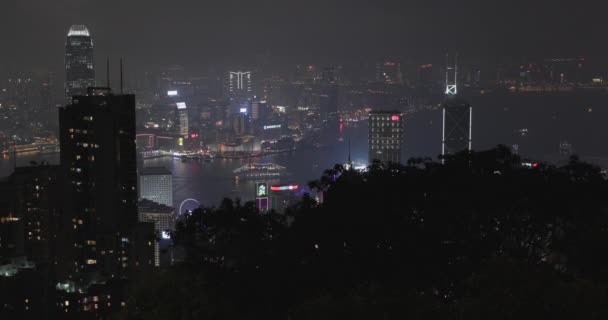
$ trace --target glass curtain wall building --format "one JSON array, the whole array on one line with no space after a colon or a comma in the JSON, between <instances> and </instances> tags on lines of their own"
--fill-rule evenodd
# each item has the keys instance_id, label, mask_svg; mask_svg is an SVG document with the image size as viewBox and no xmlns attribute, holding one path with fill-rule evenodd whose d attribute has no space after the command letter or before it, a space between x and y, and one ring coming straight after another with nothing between
<instances>
[{"instance_id":1,"label":"glass curtain wall building","mask_svg":"<svg viewBox=\"0 0 608 320\"><path fill-rule=\"evenodd\" d=\"M95 87L95 71L94 58L93 41L90 33L86 26L82 25L73 25L69 30L67 35L65 47L65 85L66 103L70 104L73 96L81 96L86 95L88 87Z\"/></svg>"}]
</instances>

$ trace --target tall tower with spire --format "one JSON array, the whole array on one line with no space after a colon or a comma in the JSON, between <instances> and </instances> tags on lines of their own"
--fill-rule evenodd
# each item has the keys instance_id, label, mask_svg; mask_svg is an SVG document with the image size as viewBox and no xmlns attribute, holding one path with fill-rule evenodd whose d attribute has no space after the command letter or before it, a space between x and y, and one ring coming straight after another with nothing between
<instances>
[{"instance_id":1,"label":"tall tower with spire","mask_svg":"<svg viewBox=\"0 0 608 320\"><path fill-rule=\"evenodd\" d=\"M87 94L87 88L91 87L95 87L95 70L93 45L93 41L90 33L87 27L83 25L74 25L70 27L67 36L65 46L65 85L66 103L71 105L71 100L73 96L82 96Z\"/></svg>"},{"instance_id":2,"label":"tall tower with spire","mask_svg":"<svg viewBox=\"0 0 608 320\"><path fill-rule=\"evenodd\" d=\"M453 66L450 66L450 57L446 53L446 77L445 82L446 88L445 92L446 98L442 106L443 127L442 128L442 156L452 154L466 150L470 151L472 147L472 106L458 95L458 55L455 56Z\"/></svg>"}]
</instances>

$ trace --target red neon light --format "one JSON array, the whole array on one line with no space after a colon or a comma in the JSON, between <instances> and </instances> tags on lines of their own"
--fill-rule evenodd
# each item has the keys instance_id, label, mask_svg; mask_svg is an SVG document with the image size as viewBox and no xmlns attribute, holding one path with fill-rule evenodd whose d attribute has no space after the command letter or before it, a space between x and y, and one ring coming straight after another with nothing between
<instances>
[{"instance_id":1,"label":"red neon light","mask_svg":"<svg viewBox=\"0 0 608 320\"><path fill-rule=\"evenodd\" d=\"M393 115L391 118L392 121L399 121L400 119L401 118L397 115Z\"/></svg>"},{"instance_id":2,"label":"red neon light","mask_svg":"<svg viewBox=\"0 0 608 320\"><path fill-rule=\"evenodd\" d=\"M295 190L299 189L299 186L297 185L288 185L286 186L272 186L270 187L271 191L282 191Z\"/></svg>"},{"instance_id":3,"label":"red neon light","mask_svg":"<svg viewBox=\"0 0 608 320\"><path fill-rule=\"evenodd\" d=\"M387 62L386 61L385 66L396 66L396 62Z\"/></svg>"}]
</instances>

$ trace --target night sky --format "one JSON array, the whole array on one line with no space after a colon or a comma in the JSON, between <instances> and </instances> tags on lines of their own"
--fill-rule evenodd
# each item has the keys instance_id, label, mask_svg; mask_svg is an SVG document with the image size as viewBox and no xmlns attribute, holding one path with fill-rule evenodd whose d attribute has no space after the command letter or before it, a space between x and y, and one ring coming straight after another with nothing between
<instances>
[{"instance_id":1,"label":"night sky","mask_svg":"<svg viewBox=\"0 0 608 320\"><path fill-rule=\"evenodd\" d=\"M60 70L63 63L63 41L71 24L86 24L93 33L97 59L122 56L139 66L156 66L172 64L200 67L233 63L246 64L265 62L327 62L351 60L377 59L384 56L419 59L447 50L458 51L465 56L491 59L497 56L556 56L579 55L600 57L608 53L605 31L608 26L608 20L604 17L607 5L602 1L583 1L513 0L509 1L475 0L454 1L422 0L313 0L307 1L232 0L0 0L0 69L43 67Z\"/></svg>"}]
</instances>

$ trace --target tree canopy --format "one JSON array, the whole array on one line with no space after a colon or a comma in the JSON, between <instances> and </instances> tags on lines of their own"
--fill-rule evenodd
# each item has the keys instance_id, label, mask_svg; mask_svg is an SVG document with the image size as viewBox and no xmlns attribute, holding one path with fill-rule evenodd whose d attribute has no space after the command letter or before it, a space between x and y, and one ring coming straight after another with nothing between
<instances>
[{"instance_id":1,"label":"tree canopy","mask_svg":"<svg viewBox=\"0 0 608 320\"><path fill-rule=\"evenodd\" d=\"M599 168L573 157L567 165L560 167L542 163L530 165L504 146L481 152L466 152L446 157L443 164L427 158L412 159L405 165L374 162L364 173L337 165L309 184L322 194L323 203L318 203L308 196L282 214L258 212L254 205L226 199L218 208L199 208L179 222L174 237L175 244L186 251L184 262L159 273L135 287L126 312L130 318L155 319L177 318L268 319L473 319L572 318L603 319L608 316L606 290L608 282L608 187Z\"/></svg>"}]
</instances>

